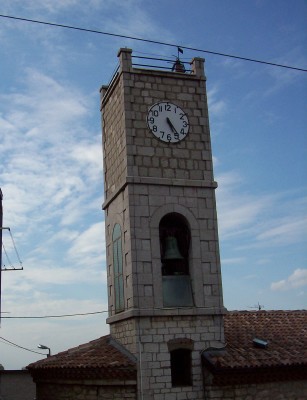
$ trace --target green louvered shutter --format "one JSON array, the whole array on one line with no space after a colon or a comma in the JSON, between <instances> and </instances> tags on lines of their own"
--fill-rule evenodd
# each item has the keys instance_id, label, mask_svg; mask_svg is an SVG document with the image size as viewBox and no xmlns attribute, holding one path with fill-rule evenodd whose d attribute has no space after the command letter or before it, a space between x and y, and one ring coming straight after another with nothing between
<instances>
[{"instance_id":1,"label":"green louvered shutter","mask_svg":"<svg viewBox=\"0 0 307 400\"><path fill-rule=\"evenodd\" d=\"M120 225L116 224L114 227L112 239L113 245L113 258L114 280L115 304L115 312L119 312L124 310L124 291L123 268L122 244L121 230Z\"/></svg>"}]
</instances>

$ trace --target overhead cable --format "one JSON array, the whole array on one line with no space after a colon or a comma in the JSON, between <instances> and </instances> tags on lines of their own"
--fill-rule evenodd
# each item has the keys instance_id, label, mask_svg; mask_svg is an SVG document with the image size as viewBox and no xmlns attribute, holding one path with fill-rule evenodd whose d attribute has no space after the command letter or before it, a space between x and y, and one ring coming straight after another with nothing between
<instances>
[{"instance_id":1,"label":"overhead cable","mask_svg":"<svg viewBox=\"0 0 307 400\"><path fill-rule=\"evenodd\" d=\"M46 355L46 354L35 351L24 347L16 344L2 337L0 337L0 340L4 341L2 343L10 345L27 351L38 354L42 355Z\"/></svg>"},{"instance_id":2,"label":"overhead cable","mask_svg":"<svg viewBox=\"0 0 307 400\"><path fill-rule=\"evenodd\" d=\"M5 18L27 22L51 26L54 27L58 27L92 33L104 35L138 41L172 47L188 50L210 54L220 56L251 62L258 63L271 66L285 68L303 72L307 72L307 69L276 63L255 59L234 55L218 52L195 48L187 46L153 40L130 36L118 34L91 29L74 26L70 25L54 23L45 21L29 19L27 18L13 16L0 14L0 17Z\"/></svg>"},{"instance_id":3,"label":"overhead cable","mask_svg":"<svg viewBox=\"0 0 307 400\"><path fill-rule=\"evenodd\" d=\"M0 318L5 319L38 319L55 318L72 317L79 316L83 316L99 314L107 313L109 311L105 310L103 311L91 312L85 313L65 314L59 315L55 315L35 316L3 316Z\"/></svg>"}]
</instances>

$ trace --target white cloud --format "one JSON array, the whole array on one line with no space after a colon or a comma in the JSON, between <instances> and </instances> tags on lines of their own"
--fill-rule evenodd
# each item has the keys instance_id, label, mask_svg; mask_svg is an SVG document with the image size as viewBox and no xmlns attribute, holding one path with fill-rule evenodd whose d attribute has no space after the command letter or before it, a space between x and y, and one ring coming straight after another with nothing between
<instances>
[{"instance_id":1,"label":"white cloud","mask_svg":"<svg viewBox=\"0 0 307 400\"><path fill-rule=\"evenodd\" d=\"M5 161L0 167L4 197L5 213L5 219L9 225L18 226L26 224L34 226L62 216L64 224L68 225L83 217L87 209L82 205L87 203L92 197L98 182L102 185L100 136L85 129L86 124L90 128L89 124L91 100L77 90L33 69L29 69L25 74L23 92L16 92L0 97L3 103L3 110L1 124L4 128L3 134L4 144L0 150L0 155ZM82 147L87 149L82 152Z\"/></svg>"},{"instance_id":2,"label":"white cloud","mask_svg":"<svg viewBox=\"0 0 307 400\"><path fill-rule=\"evenodd\" d=\"M275 291L288 290L295 289L307 285L307 269L296 269L288 278L275 282L274 281L271 285L271 290Z\"/></svg>"},{"instance_id":3,"label":"white cloud","mask_svg":"<svg viewBox=\"0 0 307 400\"><path fill-rule=\"evenodd\" d=\"M52 266L52 262L47 262L41 259L31 259L27 260L27 267L22 271L6 272L3 281L3 295L9 298L15 298L21 291L23 297L27 291L31 297L38 288L46 288L46 285L70 286L78 284L86 285L99 283L100 281L102 286L106 281L106 274L101 262L101 268L97 268L97 260L93 258L93 266L89 264L83 268L78 268L75 264L58 266L58 267Z\"/></svg>"},{"instance_id":4,"label":"white cloud","mask_svg":"<svg viewBox=\"0 0 307 400\"><path fill-rule=\"evenodd\" d=\"M24 86L24 92L1 95L0 98L3 103L3 108L5 109L8 126L13 125L16 131L15 136L21 133L30 139L35 140L35 144L39 145L43 140L52 143L60 139L62 142L66 142L79 131L78 127L82 117L84 117L88 111L87 99L85 95L78 92L76 89L61 83L53 78L35 69L28 68L24 72L23 80ZM73 124L77 117L79 120L79 124Z\"/></svg>"},{"instance_id":5,"label":"white cloud","mask_svg":"<svg viewBox=\"0 0 307 400\"><path fill-rule=\"evenodd\" d=\"M213 118L222 116L226 111L227 107L225 100L219 99L219 90L217 86L215 86L209 89L207 93L208 99L208 106L210 114Z\"/></svg>"},{"instance_id":6,"label":"white cloud","mask_svg":"<svg viewBox=\"0 0 307 400\"><path fill-rule=\"evenodd\" d=\"M305 199L300 192L296 193L296 198L293 200L293 192L269 193L262 194L258 192L257 194L244 190L245 182L241 175L233 171L224 174L218 177L219 187L217 191L217 206L219 221L219 229L222 239L235 238L249 239L248 248L257 247L284 246L302 242L307 235L307 218L303 217L305 204ZM245 245L242 240L239 247L243 248Z\"/></svg>"},{"instance_id":7,"label":"white cloud","mask_svg":"<svg viewBox=\"0 0 307 400\"><path fill-rule=\"evenodd\" d=\"M235 257L231 258L227 258L225 259L223 258L221 262L222 265L234 265L243 264L241 263L246 262L246 259L243 257Z\"/></svg>"},{"instance_id":8,"label":"white cloud","mask_svg":"<svg viewBox=\"0 0 307 400\"><path fill-rule=\"evenodd\" d=\"M272 205L272 195L255 196L244 193L242 188L243 182L242 176L235 172L230 172L222 175L217 178L219 184L219 188L217 192L217 197L219 224L219 229L223 238L236 235L246 234L246 229L250 232L254 230L256 224L258 224L262 214ZM241 187L239 192L238 187Z\"/></svg>"},{"instance_id":9,"label":"white cloud","mask_svg":"<svg viewBox=\"0 0 307 400\"><path fill-rule=\"evenodd\" d=\"M302 218L298 215L297 218L283 218L275 222L275 226L264 231L260 233L257 237L257 241L268 241L272 244L273 243L282 245L285 244L289 244L294 242L301 241L307 236L307 218Z\"/></svg>"},{"instance_id":10,"label":"white cloud","mask_svg":"<svg viewBox=\"0 0 307 400\"><path fill-rule=\"evenodd\" d=\"M281 90L288 86L292 85L299 80L302 76L302 72L280 67L278 68L267 67L267 71L269 75L272 79L272 83L267 89L264 93L266 96L270 96ZM283 65L289 65L300 68L304 68L306 64L306 55L303 47L299 45L290 49L287 54L285 52L282 56L275 60L276 63Z\"/></svg>"},{"instance_id":11,"label":"white cloud","mask_svg":"<svg viewBox=\"0 0 307 400\"><path fill-rule=\"evenodd\" d=\"M68 252L69 256L77 262L82 262L83 259L92 257L94 258L97 256L101 257L105 252L105 240L104 223L100 222L92 225L85 231L75 238Z\"/></svg>"}]
</instances>

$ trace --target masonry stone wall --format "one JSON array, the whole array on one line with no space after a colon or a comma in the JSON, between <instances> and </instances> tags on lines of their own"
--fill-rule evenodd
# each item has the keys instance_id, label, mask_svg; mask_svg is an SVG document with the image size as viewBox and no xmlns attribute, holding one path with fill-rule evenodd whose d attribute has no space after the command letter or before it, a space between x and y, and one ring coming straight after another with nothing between
<instances>
[{"instance_id":1,"label":"masonry stone wall","mask_svg":"<svg viewBox=\"0 0 307 400\"><path fill-rule=\"evenodd\" d=\"M193 76L187 76L186 79L166 74L158 76L150 71L136 71L129 76L130 91L125 98L125 105L129 103L130 112L125 115L130 129L132 148L131 170L134 175L149 177L158 177L176 179L213 180L211 152L207 111L205 107L206 103L205 90L205 81L197 79ZM146 115L150 106L161 100L173 102L184 109L189 116L190 126L190 131L186 139L175 145L167 145L157 140L147 128Z\"/></svg>"},{"instance_id":2,"label":"masonry stone wall","mask_svg":"<svg viewBox=\"0 0 307 400\"><path fill-rule=\"evenodd\" d=\"M173 316L169 315L168 317L144 317L139 319L133 318L111 325L111 334L138 358L139 366L139 378L138 387L143 389L142 396L139 392L139 398L165 400L174 399L203 399L204 397L201 361L201 353L204 349L220 342L223 331L221 317L209 315L207 316ZM193 381L191 386L173 387L171 382L170 353L168 344L176 339L190 339L193 344L192 359L192 373Z\"/></svg>"},{"instance_id":3,"label":"masonry stone wall","mask_svg":"<svg viewBox=\"0 0 307 400\"><path fill-rule=\"evenodd\" d=\"M105 181L104 183L105 197L107 198L114 193L125 179L127 172L126 149L125 122L125 115L123 111L124 104L123 103L124 96L123 95L123 82L121 79L117 79L117 84L113 86L112 90L108 97L110 101L105 104L102 122L103 135L102 138L104 157L104 167L103 165ZM107 126L107 132L105 132L104 126Z\"/></svg>"},{"instance_id":4,"label":"masonry stone wall","mask_svg":"<svg viewBox=\"0 0 307 400\"><path fill-rule=\"evenodd\" d=\"M177 212L186 218L191 228L192 244L190 255L190 268L195 307L222 308L222 294L215 199L213 175L205 80L202 61L194 61L194 73L190 75L160 72L133 68L129 51L122 51L120 68L118 73L108 88L102 90L102 105L105 181L106 240L107 252L109 306L110 316L115 314L112 266L113 261L112 248L112 234L115 223L119 223L122 229L123 238L125 275L125 309L142 308L163 308L161 280L160 244L158 238L158 223L166 213ZM175 102L188 113L190 120L190 131L188 137L179 143L171 145L158 141L147 129L146 116L149 106L158 100L166 100Z\"/></svg>"},{"instance_id":5,"label":"masonry stone wall","mask_svg":"<svg viewBox=\"0 0 307 400\"><path fill-rule=\"evenodd\" d=\"M151 185L139 184L132 186L127 186L113 201L107 210L106 221L106 243L108 278L109 315L115 315L114 298L114 280L112 266L113 261L112 246L112 232L116 223L120 224L122 231L125 284L124 292L126 309L141 308L148 309L163 308L161 259L159 237L159 222L164 215L171 212L178 212L186 218L191 227L191 246L189 263L193 296L196 307L214 310L221 309L223 303L222 296L222 291L215 209L211 206L215 203L214 191L204 188L170 187L166 185Z\"/></svg>"},{"instance_id":6,"label":"masonry stone wall","mask_svg":"<svg viewBox=\"0 0 307 400\"><path fill-rule=\"evenodd\" d=\"M210 400L220 400L218 399L227 400L306 400L307 388L307 380L303 381L290 381L280 382L258 383L246 385L240 385L213 387L205 387L205 399Z\"/></svg>"},{"instance_id":7,"label":"masonry stone wall","mask_svg":"<svg viewBox=\"0 0 307 400\"><path fill-rule=\"evenodd\" d=\"M110 85L102 89L101 111L102 109L105 177L105 201L103 207L105 212L108 284L109 322L112 335L138 358L138 382L139 398L143 400L158 400L203 399L203 392L200 350L224 342L223 317L225 310L223 306L215 196L216 183L213 177L212 160L203 59L194 59L192 66L193 71L191 75L140 69L132 67L131 52L127 49L122 49L119 54L120 60L119 70ZM191 238L188 263L194 306L164 309L162 269L159 230L159 223L164 216L171 213L180 214L187 222ZM189 133L185 139L176 144L162 143L148 130L146 118L149 107L161 100L175 103L188 114L190 125ZM192 340L192 373L193 385L189 387L172 387L168 341L185 339ZM115 225L120 224L122 234L125 310L117 314L115 308L112 233Z\"/></svg>"},{"instance_id":8,"label":"masonry stone wall","mask_svg":"<svg viewBox=\"0 0 307 400\"><path fill-rule=\"evenodd\" d=\"M56 382L56 379L52 382L37 382L37 400L137 400L136 389L136 385L123 385L123 383L111 385L100 385L94 381L83 384L76 382L64 383L66 382Z\"/></svg>"}]
</instances>

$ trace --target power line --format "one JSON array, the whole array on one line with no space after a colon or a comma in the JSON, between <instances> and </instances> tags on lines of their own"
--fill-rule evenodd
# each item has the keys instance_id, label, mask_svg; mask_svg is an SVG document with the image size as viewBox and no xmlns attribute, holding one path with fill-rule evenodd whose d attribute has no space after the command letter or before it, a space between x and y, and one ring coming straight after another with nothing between
<instances>
[{"instance_id":1,"label":"power line","mask_svg":"<svg viewBox=\"0 0 307 400\"><path fill-rule=\"evenodd\" d=\"M307 72L307 69L281 64L266 61L244 57L235 55L212 51L181 45L165 42L153 40L130 36L118 34L91 29L83 28L75 26L62 24L53 23L45 21L29 19L25 18L7 15L0 14L0 17L5 18L27 22L51 26L54 27L58 27L86 32L127 39L149 43L178 48L179 47L183 49L188 50L205 53L225 57L236 59L243 61L247 61L271 66L285 68L303 72Z\"/></svg>"},{"instance_id":2,"label":"power line","mask_svg":"<svg viewBox=\"0 0 307 400\"><path fill-rule=\"evenodd\" d=\"M5 342L2 342L2 343L10 345L27 351L38 354L42 355L46 355L46 354L35 351L24 347L16 344L2 337L0 337L0 339Z\"/></svg>"},{"instance_id":3,"label":"power line","mask_svg":"<svg viewBox=\"0 0 307 400\"><path fill-rule=\"evenodd\" d=\"M56 315L36 316L2 316L2 319L38 319L57 318L71 317L78 316L85 316L99 314L107 313L109 311L105 310L103 311L91 312L85 313L65 314L60 315Z\"/></svg>"},{"instance_id":4,"label":"power line","mask_svg":"<svg viewBox=\"0 0 307 400\"><path fill-rule=\"evenodd\" d=\"M2 246L7 259L10 266L10 268L6 268L4 262L2 271L8 271L19 270L23 270L23 267L21 259L19 254L10 228L8 227L1 227L1 230L5 230L9 231L9 232L13 246L15 253L19 262L20 266L19 268L14 267L11 261L7 251L5 247L3 240L2 242Z\"/></svg>"}]
</instances>

